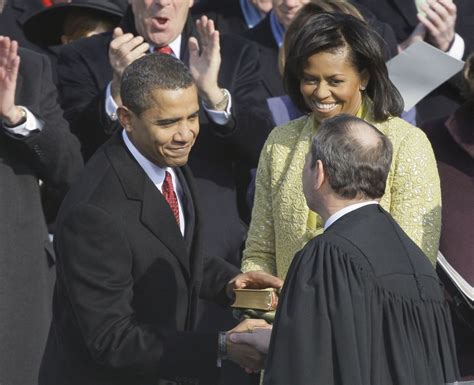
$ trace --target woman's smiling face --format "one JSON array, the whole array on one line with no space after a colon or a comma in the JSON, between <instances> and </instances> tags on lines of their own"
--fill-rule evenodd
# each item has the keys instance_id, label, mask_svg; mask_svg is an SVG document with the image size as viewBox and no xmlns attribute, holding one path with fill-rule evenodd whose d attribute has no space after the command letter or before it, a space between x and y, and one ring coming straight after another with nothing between
<instances>
[{"instance_id":1,"label":"woman's smiling face","mask_svg":"<svg viewBox=\"0 0 474 385\"><path fill-rule=\"evenodd\" d=\"M316 53L308 58L300 84L300 90L306 104L311 110L316 121L321 121L325 119L336 115L340 113L347 113L355 116L361 106L362 98L362 91L367 86L368 80L368 75L364 73L360 74L351 61L348 48L345 47L336 51Z\"/></svg>"}]
</instances>

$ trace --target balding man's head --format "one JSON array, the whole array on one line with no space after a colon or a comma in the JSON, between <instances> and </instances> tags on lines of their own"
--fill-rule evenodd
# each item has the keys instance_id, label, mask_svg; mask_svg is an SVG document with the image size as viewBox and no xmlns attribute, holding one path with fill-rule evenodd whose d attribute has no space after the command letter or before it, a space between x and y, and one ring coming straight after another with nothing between
<instances>
[{"instance_id":1,"label":"balding man's head","mask_svg":"<svg viewBox=\"0 0 474 385\"><path fill-rule=\"evenodd\" d=\"M342 198L348 199L361 198L377 199L382 197L385 192L386 182L392 159L392 146L390 140L372 125L361 119L350 115L341 114L322 122L313 139L311 147L311 160L310 167L314 167L318 159L322 163L330 186L334 192Z\"/></svg>"}]
</instances>

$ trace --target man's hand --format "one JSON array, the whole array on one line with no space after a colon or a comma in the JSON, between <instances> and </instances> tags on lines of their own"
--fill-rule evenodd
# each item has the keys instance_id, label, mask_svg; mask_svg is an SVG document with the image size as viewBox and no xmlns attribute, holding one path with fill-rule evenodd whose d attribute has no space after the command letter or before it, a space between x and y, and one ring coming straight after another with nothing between
<instances>
[{"instance_id":1,"label":"man's hand","mask_svg":"<svg viewBox=\"0 0 474 385\"><path fill-rule=\"evenodd\" d=\"M420 7L425 14L418 14L418 19L426 27L426 41L436 47L445 52L448 51L455 36L455 27L457 14L457 10L456 6L452 0L427 0L427 2Z\"/></svg>"},{"instance_id":2,"label":"man's hand","mask_svg":"<svg viewBox=\"0 0 474 385\"><path fill-rule=\"evenodd\" d=\"M8 37L0 36L0 117L8 126L15 126L22 120L23 116L20 109L15 104L15 94L18 74L20 62L20 58L18 54L18 43Z\"/></svg>"},{"instance_id":3,"label":"man's hand","mask_svg":"<svg viewBox=\"0 0 474 385\"><path fill-rule=\"evenodd\" d=\"M242 322L233 329L227 332L227 354L229 359L239 365L246 370L247 373L257 372L264 368L265 355L260 352L255 348L250 345L232 342L230 336L234 333L251 332L256 328L268 328L271 326L263 320L255 319L247 319Z\"/></svg>"},{"instance_id":4,"label":"man's hand","mask_svg":"<svg viewBox=\"0 0 474 385\"><path fill-rule=\"evenodd\" d=\"M283 280L277 277L262 271L253 271L249 272L240 274L235 277L227 284L226 291L228 297L230 298L234 297L233 289L240 289L244 288L253 289L258 289L273 288L280 289L283 285Z\"/></svg>"},{"instance_id":5,"label":"man's hand","mask_svg":"<svg viewBox=\"0 0 474 385\"><path fill-rule=\"evenodd\" d=\"M266 328L254 328L251 332L247 332L233 333L229 335L230 340L234 343L241 344L246 344L252 346L262 353L267 355L270 342L272 330L272 328L269 324Z\"/></svg>"},{"instance_id":6,"label":"man's hand","mask_svg":"<svg viewBox=\"0 0 474 385\"><path fill-rule=\"evenodd\" d=\"M111 94L117 104L121 104L120 95L120 83L122 75L126 67L134 61L143 56L149 51L149 44L145 42L143 36L133 36L133 34L129 33L124 34L121 28L118 27L113 30L113 39L110 44L109 49L109 59L113 72L113 79L111 85Z\"/></svg>"},{"instance_id":7,"label":"man's hand","mask_svg":"<svg viewBox=\"0 0 474 385\"><path fill-rule=\"evenodd\" d=\"M218 85L218 77L221 61L219 36L219 32L215 28L213 20L208 19L205 15L200 18L196 22L196 26L200 39L200 45L195 37L190 38L188 44L190 54L189 69L196 83L200 95L208 106L217 105L225 96Z\"/></svg>"}]
</instances>

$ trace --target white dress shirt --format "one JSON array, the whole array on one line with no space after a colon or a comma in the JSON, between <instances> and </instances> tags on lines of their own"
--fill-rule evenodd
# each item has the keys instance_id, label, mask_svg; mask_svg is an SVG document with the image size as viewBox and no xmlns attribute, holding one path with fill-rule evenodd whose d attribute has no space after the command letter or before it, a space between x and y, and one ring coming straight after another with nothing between
<instances>
[{"instance_id":1,"label":"white dress shirt","mask_svg":"<svg viewBox=\"0 0 474 385\"><path fill-rule=\"evenodd\" d=\"M25 137L29 135L34 131L38 130L40 131L43 129L44 123L43 121L35 117L27 108L22 106L18 106L25 110L26 114L26 121L22 124L16 126L10 127L3 124L4 129L8 132L12 134L20 135Z\"/></svg>"},{"instance_id":2,"label":"white dress shirt","mask_svg":"<svg viewBox=\"0 0 474 385\"><path fill-rule=\"evenodd\" d=\"M179 225L181 233L184 237L185 227L185 221L182 200L183 202L183 190L175 171L171 167L162 168L153 163L143 156L130 140L125 130L122 131L122 136L126 146L133 156L150 179L160 192L162 192L162 187L165 177L166 171L170 173L172 178L173 187L177 197L179 209L179 218L180 222Z\"/></svg>"}]
</instances>

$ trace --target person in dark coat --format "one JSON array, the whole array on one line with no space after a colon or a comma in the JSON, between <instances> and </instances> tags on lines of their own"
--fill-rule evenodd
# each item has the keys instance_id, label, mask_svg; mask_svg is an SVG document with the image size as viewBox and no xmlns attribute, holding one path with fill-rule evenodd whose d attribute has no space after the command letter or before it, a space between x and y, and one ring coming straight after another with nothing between
<instances>
[{"instance_id":1,"label":"person in dark coat","mask_svg":"<svg viewBox=\"0 0 474 385\"><path fill-rule=\"evenodd\" d=\"M267 119L265 110L261 111L257 101L261 99L262 87L258 77L258 51L253 45L236 36L220 35L206 17L196 25L188 14L193 1L173 0L164 4L155 3L147 8L145 0L133 0L122 22L120 29L116 29L114 34L103 34L76 41L63 47L58 62L58 69L60 100L72 130L80 139L84 156L87 160L120 126L117 120L116 109L120 103L117 84L125 67L131 62L142 55L162 48L169 49L188 66L195 77L202 102L199 115L201 130L190 156L189 165L196 179L196 189L201 198L204 244L209 254L219 257L240 267L241 251L247 229L240 217L237 203L234 164L237 159L249 157L256 159L260 150L253 139L255 133ZM200 321L204 331L232 327L236 322L229 310L205 301ZM214 316L209 317L206 309L210 309Z\"/></svg>"},{"instance_id":2,"label":"person in dark coat","mask_svg":"<svg viewBox=\"0 0 474 385\"><path fill-rule=\"evenodd\" d=\"M422 251L378 203L384 193L392 157L392 146L389 139L368 122L350 115L340 114L322 122L312 140L302 174L303 190L308 206L323 217L324 233L313 238L294 256L281 293L271 336L263 384L268 385L304 385L313 384L336 385L442 385L456 382L459 377L450 312L433 266ZM230 339L237 341L242 338L237 335ZM252 334L247 333L244 340L248 341Z\"/></svg>"},{"instance_id":3,"label":"person in dark coat","mask_svg":"<svg viewBox=\"0 0 474 385\"><path fill-rule=\"evenodd\" d=\"M233 172L235 159L250 157L257 160L259 150L253 142L254 132L259 130L261 119L266 120L266 112L255 108L263 90L258 77L258 53L256 48L237 37L226 35L211 45L209 40L219 36L210 23L200 24L200 34L188 14L188 5L193 2L178 1L180 12L172 15L166 6L147 11L140 0L134 0L123 21L119 36L104 34L75 42L63 48L58 63L60 101L72 130L80 139L84 156L87 160L107 138L118 129L115 110L119 101L117 97L117 80L126 65L158 44L171 46L175 55L188 65L199 80L198 89L204 103L200 111L201 133L191 154L189 164L196 178L197 187L202 196L207 226L204 231L208 234L211 253L222 257L238 266L240 262L240 252L246 229L240 219L236 199L236 184ZM146 31L149 21L156 20L146 13L166 16L155 19L165 22L163 32ZM128 55L120 50L128 46L136 47ZM197 42L202 39L207 40L198 47L203 47L199 53ZM191 39L193 46L187 43ZM114 56L110 61L109 54Z\"/></svg>"},{"instance_id":4,"label":"person in dark coat","mask_svg":"<svg viewBox=\"0 0 474 385\"><path fill-rule=\"evenodd\" d=\"M51 302L55 273L55 258L45 222L40 196L40 183L48 183L63 195L83 166L78 139L71 134L57 102L57 93L52 80L51 66L47 57L26 49L18 48L18 43L0 35L0 236L0 383L7 385L36 385L38 372L52 316Z\"/></svg>"},{"instance_id":5,"label":"person in dark coat","mask_svg":"<svg viewBox=\"0 0 474 385\"><path fill-rule=\"evenodd\" d=\"M90 159L77 183L72 187L61 208L54 243L58 264L54 298L54 317L40 373L39 385L55 385L215 384L218 376L218 367L226 358L254 371L263 367L263 357L250 347L226 341L226 332L196 332L197 299L202 296L224 305L229 304L233 288L245 287L252 288L279 287L283 281L262 272L243 274L231 264L207 254L203 238L199 195L194 187L192 175L185 163L199 133L199 106L195 82L183 63L170 55L146 55L127 67L121 80L121 96L123 104L117 111L124 130L117 131ZM240 324L236 330L267 324L262 320Z\"/></svg>"}]
</instances>

